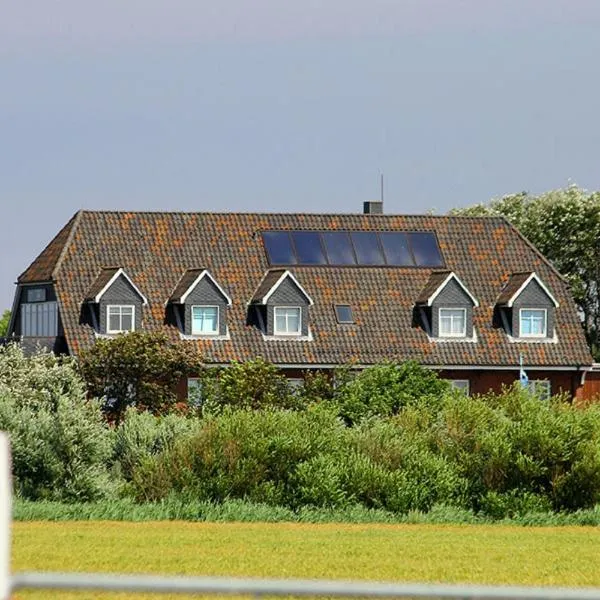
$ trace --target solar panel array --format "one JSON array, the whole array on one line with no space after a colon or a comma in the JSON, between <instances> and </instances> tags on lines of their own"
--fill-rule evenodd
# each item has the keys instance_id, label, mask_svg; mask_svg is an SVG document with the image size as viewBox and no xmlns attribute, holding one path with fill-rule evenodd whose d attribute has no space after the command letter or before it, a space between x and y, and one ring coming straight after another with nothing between
<instances>
[{"instance_id":1,"label":"solar panel array","mask_svg":"<svg viewBox=\"0 0 600 600\"><path fill-rule=\"evenodd\" d=\"M435 268L445 265L434 232L360 231L264 231L262 236L269 263L274 266L298 265L303 266L385 266Z\"/></svg>"}]
</instances>

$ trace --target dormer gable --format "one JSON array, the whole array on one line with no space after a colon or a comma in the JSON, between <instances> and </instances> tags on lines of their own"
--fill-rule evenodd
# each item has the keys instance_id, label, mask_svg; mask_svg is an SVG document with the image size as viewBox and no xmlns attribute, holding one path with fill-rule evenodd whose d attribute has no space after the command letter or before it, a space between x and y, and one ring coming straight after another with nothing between
<instances>
[{"instance_id":1,"label":"dormer gable","mask_svg":"<svg viewBox=\"0 0 600 600\"><path fill-rule=\"evenodd\" d=\"M167 311L171 311L174 316L175 323L183 336L202 337L223 337L228 335L227 320L227 310L232 304L232 300L224 289L206 268L190 268L184 272L167 302Z\"/></svg>"},{"instance_id":2,"label":"dormer gable","mask_svg":"<svg viewBox=\"0 0 600 600\"><path fill-rule=\"evenodd\" d=\"M560 305L549 289L535 272L519 272L510 275L496 302L496 309L500 315L502 325L509 336L520 341L545 341L554 339L555 310Z\"/></svg>"},{"instance_id":3,"label":"dormer gable","mask_svg":"<svg viewBox=\"0 0 600 600\"><path fill-rule=\"evenodd\" d=\"M258 325L266 336L271 337L283 338L308 339L310 336L308 307L314 305L313 300L297 279L288 269L274 269L266 272L262 280L259 284L250 302L258 319Z\"/></svg>"},{"instance_id":4,"label":"dormer gable","mask_svg":"<svg viewBox=\"0 0 600 600\"><path fill-rule=\"evenodd\" d=\"M454 272L448 271L433 271L415 302L418 313L418 320L423 328L432 340L474 340L473 315L473 309L479 306L479 302Z\"/></svg>"},{"instance_id":5,"label":"dormer gable","mask_svg":"<svg viewBox=\"0 0 600 600\"><path fill-rule=\"evenodd\" d=\"M304 302L311 306L315 303L290 271L285 269L274 269L267 272L255 292L250 304L259 304L264 305L268 304L270 299L279 291L279 294L283 293L287 293L292 297L294 294L302 297Z\"/></svg>"},{"instance_id":6,"label":"dormer gable","mask_svg":"<svg viewBox=\"0 0 600 600\"><path fill-rule=\"evenodd\" d=\"M147 299L123 268L115 266L115 267L103 267L86 294L85 301L88 306L91 323L97 334L111 334L122 333L140 329L142 322L142 307L148 305Z\"/></svg>"}]
</instances>

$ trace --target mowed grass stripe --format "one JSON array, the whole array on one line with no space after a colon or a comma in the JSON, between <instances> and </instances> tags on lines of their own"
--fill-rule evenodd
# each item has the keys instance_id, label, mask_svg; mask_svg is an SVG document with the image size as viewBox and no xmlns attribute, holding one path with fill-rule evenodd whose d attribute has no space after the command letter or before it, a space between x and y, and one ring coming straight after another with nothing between
<instances>
[{"instance_id":1,"label":"mowed grass stripe","mask_svg":"<svg viewBox=\"0 0 600 600\"><path fill-rule=\"evenodd\" d=\"M585 527L533 528L492 525L435 526L427 525L265 524L160 522L138 523L115 522L16 522L13 527L13 570L145 573L172 575L313 578L390 581L569 586L600 586L600 528ZM60 597L97 597L88 593L82 596L36 592L18 595L23 598ZM119 597L146 598L151 596L132 595Z\"/></svg>"}]
</instances>

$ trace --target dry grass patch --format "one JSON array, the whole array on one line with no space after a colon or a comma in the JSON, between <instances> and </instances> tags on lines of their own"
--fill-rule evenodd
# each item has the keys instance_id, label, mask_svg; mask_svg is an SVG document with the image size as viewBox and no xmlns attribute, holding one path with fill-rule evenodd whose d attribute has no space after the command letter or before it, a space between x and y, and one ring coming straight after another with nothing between
<instances>
[{"instance_id":1,"label":"dry grass patch","mask_svg":"<svg viewBox=\"0 0 600 600\"><path fill-rule=\"evenodd\" d=\"M585 527L535 528L473 525L461 526L406 525L266 524L159 522L137 523L113 522L16 522L13 531L13 570L105 572L262 577L313 578L390 581L569 586L600 586L600 528ZM18 598L103 598L107 595L21 592ZM119 596L134 599L151 598L147 595Z\"/></svg>"}]
</instances>

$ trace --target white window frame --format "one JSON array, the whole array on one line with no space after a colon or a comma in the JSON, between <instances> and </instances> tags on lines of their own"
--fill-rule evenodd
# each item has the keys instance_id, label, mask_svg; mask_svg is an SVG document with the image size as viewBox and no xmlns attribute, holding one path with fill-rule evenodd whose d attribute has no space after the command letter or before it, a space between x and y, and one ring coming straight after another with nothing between
<instances>
[{"instance_id":1,"label":"white window frame","mask_svg":"<svg viewBox=\"0 0 600 600\"><path fill-rule=\"evenodd\" d=\"M452 388L460 391L465 393L466 397L470 395L470 379L454 379L449 381Z\"/></svg>"},{"instance_id":2,"label":"white window frame","mask_svg":"<svg viewBox=\"0 0 600 600\"><path fill-rule=\"evenodd\" d=\"M552 388L550 379L530 379L527 383L527 388L532 395L534 395L543 400L547 400L551 398L552 392Z\"/></svg>"},{"instance_id":3,"label":"white window frame","mask_svg":"<svg viewBox=\"0 0 600 600\"><path fill-rule=\"evenodd\" d=\"M106 330L108 334L128 333L135 330L135 305L128 305L112 304L106 306ZM122 326L122 308L132 308L132 328L126 330L122 329L115 330L111 329L110 324L111 309L116 308L120 309L119 315L121 324Z\"/></svg>"},{"instance_id":4,"label":"white window frame","mask_svg":"<svg viewBox=\"0 0 600 600\"><path fill-rule=\"evenodd\" d=\"M218 305L191 305L191 326L190 330L192 335L197 336L212 336L219 335L220 327L220 311ZM194 308L216 308L216 329L212 331L208 332L198 331L194 331Z\"/></svg>"},{"instance_id":5,"label":"white window frame","mask_svg":"<svg viewBox=\"0 0 600 600\"><path fill-rule=\"evenodd\" d=\"M300 336L302 332L302 307L298 306L274 306L273 319L274 319L273 326L273 331L274 335L279 336ZM298 330L293 332L287 331L279 331L277 328L277 315L278 311L286 311L291 309L298 310ZM286 324L287 326L288 320L286 315Z\"/></svg>"},{"instance_id":6,"label":"white window frame","mask_svg":"<svg viewBox=\"0 0 600 600\"><path fill-rule=\"evenodd\" d=\"M467 309L462 307L440 307L438 310L438 336L442 338L462 338L466 337L467 323ZM442 329L441 325L442 321L442 311L461 311L463 315L463 327L461 333L442 333ZM450 329L452 329L452 316L451 318L451 325Z\"/></svg>"},{"instance_id":7,"label":"white window frame","mask_svg":"<svg viewBox=\"0 0 600 600\"><path fill-rule=\"evenodd\" d=\"M548 312L546 308L519 308L519 337L526 338L547 338L547 330ZM544 316L543 323L543 333L523 333L523 311L535 311L542 312Z\"/></svg>"}]
</instances>

